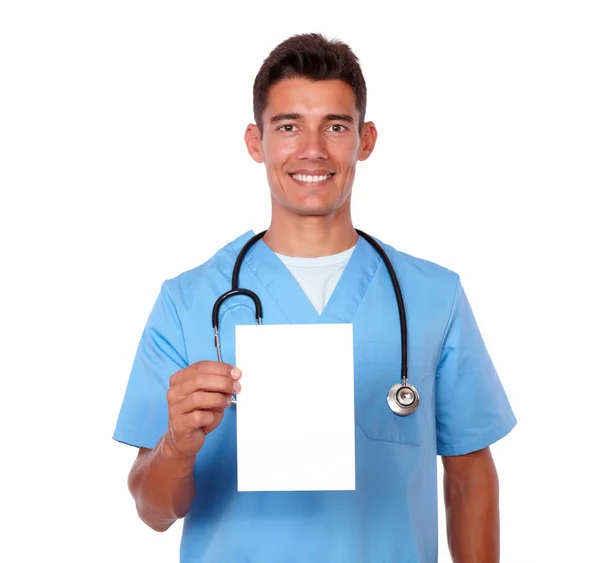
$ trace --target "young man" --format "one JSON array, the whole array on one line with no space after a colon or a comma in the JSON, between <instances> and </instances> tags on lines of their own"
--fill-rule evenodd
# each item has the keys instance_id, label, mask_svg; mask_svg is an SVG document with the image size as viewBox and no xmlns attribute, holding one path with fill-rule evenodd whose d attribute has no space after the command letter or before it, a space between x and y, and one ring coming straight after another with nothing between
<instances>
[{"instance_id":1,"label":"young man","mask_svg":"<svg viewBox=\"0 0 600 563\"><path fill-rule=\"evenodd\" d=\"M454 561L461 563L490 563L499 561L498 479L489 446L507 434L517 422L487 352L457 274L383 245L399 278L408 318L410 381L418 390L421 403L410 416L396 416L384 402L388 389L399 380L400 336L394 290L381 257L354 228L351 217L351 193L357 162L369 158L378 137L374 123L365 121L366 86L356 57L346 45L312 34L292 37L274 49L256 77L254 88L255 123L247 127L245 139L251 158L265 165L272 203L272 219L265 236L249 249L240 272L240 286L256 291L269 313L263 323L353 323L355 357L356 491L237 492L235 414L229 399L243 388L240 369L235 366L234 325L255 323L254 310L246 296L231 297L219 323L223 360L216 361L212 327L208 322L215 300L230 287L232 270L239 251L254 233L246 233L217 252L209 262L164 283L138 348L114 438L140 448L129 477L129 485L141 519L156 531L166 531L177 519L185 517L181 549L181 562L430 563L438 560L436 455L442 455L449 545Z\"/></svg>"}]
</instances>

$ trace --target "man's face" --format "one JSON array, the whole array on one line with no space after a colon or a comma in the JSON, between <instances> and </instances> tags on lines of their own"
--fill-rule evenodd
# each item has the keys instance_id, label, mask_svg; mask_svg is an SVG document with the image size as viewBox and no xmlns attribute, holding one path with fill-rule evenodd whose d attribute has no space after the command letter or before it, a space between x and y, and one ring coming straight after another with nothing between
<instances>
[{"instance_id":1,"label":"man's face","mask_svg":"<svg viewBox=\"0 0 600 563\"><path fill-rule=\"evenodd\" d=\"M265 163L275 213L278 207L297 215L329 215L336 212L345 205L349 206L349 198L354 180L356 162L368 158L373 149L377 134L373 123L365 123L361 135L358 130L359 116L352 87L340 80L311 81L303 78L294 78L281 81L270 88L267 105L263 115L263 134L261 139L257 125L248 126L246 141L251 156L258 162Z\"/></svg>"}]
</instances>

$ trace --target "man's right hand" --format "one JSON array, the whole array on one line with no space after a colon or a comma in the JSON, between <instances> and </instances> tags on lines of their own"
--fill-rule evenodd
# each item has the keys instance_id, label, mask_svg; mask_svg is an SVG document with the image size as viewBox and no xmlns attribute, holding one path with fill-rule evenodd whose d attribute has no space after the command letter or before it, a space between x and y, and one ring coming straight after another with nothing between
<instances>
[{"instance_id":1,"label":"man's right hand","mask_svg":"<svg viewBox=\"0 0 600 563\"><path fill-rule=\"evenodd\" d=\"M224 409L231 405L231 396L242 390L239 381L241 374L239 369L226 363L210 361L199 361L177 372L170 379L170 387L167 394L169 417L168 430L165 437L167 443L175 452L184 456L195 456L203 445L207 434L213 431L220 423L224 414Z\"/></svg>"}]
</instances>

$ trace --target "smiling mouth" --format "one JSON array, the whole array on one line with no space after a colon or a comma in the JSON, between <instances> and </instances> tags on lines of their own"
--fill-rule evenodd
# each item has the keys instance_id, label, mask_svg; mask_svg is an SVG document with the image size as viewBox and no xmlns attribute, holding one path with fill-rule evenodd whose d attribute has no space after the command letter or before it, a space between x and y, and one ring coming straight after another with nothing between
<instances>
[{"instance_id":1,"label":"smiling mouth","mask_svg":"<svg viewBox=\"0 0 600 563\"><path fill-rule=\"evenodd\" d=\"M292 179L299 183L303 185L309 185L313 186L317 185L321 185L327 182L331 178L336 174L332 173L327 173L329 174L319 175L293 174L289 174Z\"/></svg>"}]
</instances>

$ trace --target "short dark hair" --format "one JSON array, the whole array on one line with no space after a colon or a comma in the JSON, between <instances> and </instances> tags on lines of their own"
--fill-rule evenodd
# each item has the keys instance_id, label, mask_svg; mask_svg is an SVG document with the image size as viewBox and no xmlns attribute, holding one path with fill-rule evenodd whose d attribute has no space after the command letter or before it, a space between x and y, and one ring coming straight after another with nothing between
<instances>
[{"instance_id":1,"label":"short dark hair","mask_svg":"<svg viewBox=\"0 0 600 563\"><path fill-rule=\"evenodd\" d=\"M253 105L255 121L262 136L263 129L262 116L267 104L269 88L284 79L302 77L316 81L321 80L338 79L347 83L354 90L356 106L359 112L359 130L361 130L365 120L367 92L366 85L358 59L349 46L340 40L328 39L316 32L291 36L273 49L262 65L254 81L253 94Z\"/></svg>"}]
</instances>

